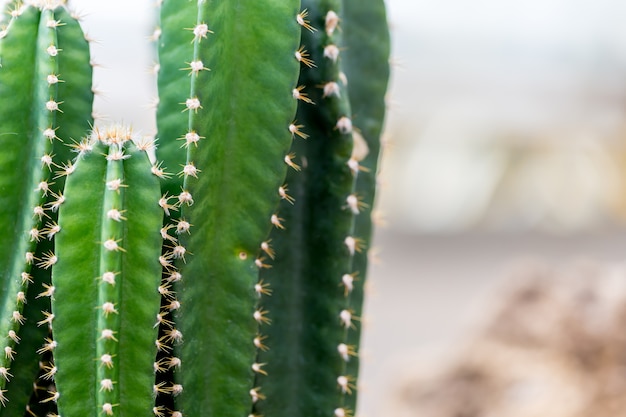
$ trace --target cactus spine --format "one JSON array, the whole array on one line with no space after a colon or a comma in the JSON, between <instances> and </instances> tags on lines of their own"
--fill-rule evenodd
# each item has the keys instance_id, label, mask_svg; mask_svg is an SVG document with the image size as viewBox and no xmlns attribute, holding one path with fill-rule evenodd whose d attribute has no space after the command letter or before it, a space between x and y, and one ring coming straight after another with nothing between
<instances>
[{"instance_id":1,"label":"cactus spine","mask_svg":"<svg viewBox=\"0 0 626 417\"><path fill-rule=\"evenodd\" d=\"M37 353L43 354L39 394L27 406L27 415L100 416L266 416L301 415L346 417L355 413L358 365L359 323L371 226L370 221L387 75L388 40L382 0L271 0L266 2L165 0L161 2L160 27L153 33L159 48L158 82L159 88L157 160L150 162L143 152L151 143L131 144L131 133L124 128L94 129L89 139L73 144L74 156L67 145L84 135L91 120L91 74L87 42L63 5L48 1L35 6L16 6L0 35L0 92L3 97L25 97L16 108L4 99L0 106L0 140L3 144L0 184L7 229L16 231L0 243L13 249L0 257L1 299L0 333L7 334L4 362L0 363L0 415L18 415L26 404L37 369ZM365 44L372 54L353 52ZM20 161L18 174L8 162ZM378 36L363 36L371 28Z\"/></svg>"}]
</instances>

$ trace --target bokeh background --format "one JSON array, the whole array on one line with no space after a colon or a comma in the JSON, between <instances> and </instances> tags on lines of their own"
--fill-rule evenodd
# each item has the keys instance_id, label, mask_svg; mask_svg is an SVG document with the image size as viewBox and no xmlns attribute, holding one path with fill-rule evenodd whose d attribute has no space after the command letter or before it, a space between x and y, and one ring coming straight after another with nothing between
<instances>
[{"instance_id":1,"label":"bokeh background","mask_svg":"<svg viewBox=\"0 0 626 417\"><path fill-rule=\"evenodd\" d=\"M466 385L455 383L452 368L459 368L476 340L500 321L502 305L514 305L516 286L558 280L558 286L537 284L543 291L530 289L531 298L566 290L579 278L594 296L556 295L571 302L531 303L524 313L540 305L543 310L524 321L528 326L556 316L558 308L578 311L583 299L603 300L622 291L621 287L604 284L602 291L593 289L598 282L624 282L626 199L626 24L626 1L615 0L387 0L393 39L393 77L388 100L389 109L379 205L387 224L376 233L379 262L372 267L366 311L359 416L489 417L574 416L565 405L547 412L533 397L535 391L550 392L551 404L569 404L581 394L570 386L583 377L572 371L555 379L543 368L533 375L488 379L494 384L508 384L504 398L514 398L519 404L536 401L537 407L496 412L498 405L488 405L497 388L477 391L470 402L459 406L464 412L437 409L437 393L453 386L453 392L438 401L445 403L487 380L473 374ZM152 105L155 96L154 79L148 76L153 58L147 45L151 29L150 0L72 0L73 5L84 14L85 29L95 40L96 88L104 93L96 100L97 112L112 121L124 121L147 135L155 133ZM612 310L597 317L590 307L589 333L607 320L615 323L618 335L622 316ZM525 362L519 356L507 356L496 364L484 361L472 366L500 369ZM555 318L544 333L574 341ZM586 416L626 416L626 410L617 405L611 411L587 412ZM615 381L626 376L623 365L615 365ZM564 366L573 362L554 354L551 358ZM531 350L545 352L541 339ZM518 322L504 322L504 327L523 326ZM523 384L533 379L542 383Z\"/></svg>"}]
</instances>

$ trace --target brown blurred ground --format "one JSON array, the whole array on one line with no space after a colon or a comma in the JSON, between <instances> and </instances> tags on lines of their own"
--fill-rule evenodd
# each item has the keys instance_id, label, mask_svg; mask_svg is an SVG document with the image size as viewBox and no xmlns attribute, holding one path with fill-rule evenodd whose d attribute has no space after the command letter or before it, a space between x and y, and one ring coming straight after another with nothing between
<instances>
[{"instance_id":1,"label":"brown blurred ground","mask_svg":"<svg viewBox=\"0 0 626 417\"><path fill-rule=\"evenodd\" d=\"M539 265L539 270L551 271L548 275L562 276L566 271L591 265L588 275L597 273L598 269L605 271L619 271L625 269L626 237L617 231L607 231L594 234L570 236L552 236L536 234L477 234L442 236L427 236L405 235L388 231L377 235L378 246L382 248L383 265L375 266L370 277L372 286L367 303L366 328L364 339L360 417L400 416L400 410L415 399L421 388L414 383L438 372L444 373L459 363L458 358L470 350L468 341L481 332L498 311L496 291L515 281L522 282L531 281L538 274L531 271ZM548 373L547 368L538 365L536 369L540 379ZM444 414L447 417L475 417L483 414ZM409 416L440 417L430 411L426 414L401 414ZM562 369L555 378L569 380ZM491 355L495 364L499 353L495 352ZM492 391L481 385L482 393ZM529 358L520 357L517 362L522 363Z\"/></svg>"}]
</instances>

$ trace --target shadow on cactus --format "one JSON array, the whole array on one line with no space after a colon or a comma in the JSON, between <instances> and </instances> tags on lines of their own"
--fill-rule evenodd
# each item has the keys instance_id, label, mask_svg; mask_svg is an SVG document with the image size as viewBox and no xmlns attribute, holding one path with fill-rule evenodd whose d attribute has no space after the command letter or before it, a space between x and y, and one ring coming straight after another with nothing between
<instances>
[{"instance_id":1,"label":"shadow on cactus","mask_svg":"<svg viewBox=\"0 0 626 417\"><path fill-rule=\"evenodd\" d=\"M93 127L89 46L76 19L59 0L8 5L0 35L0 196L5 232L1 236L0 275L0 341L0 416L292 416L354 416L356 402L361 309L371 228L371 217L388 71L389 42L383 0L339 0L201 1L163 0L157 33L159 106L157 110L158 140L138 140L128 127Z\"/></svg>"}]
</instances>

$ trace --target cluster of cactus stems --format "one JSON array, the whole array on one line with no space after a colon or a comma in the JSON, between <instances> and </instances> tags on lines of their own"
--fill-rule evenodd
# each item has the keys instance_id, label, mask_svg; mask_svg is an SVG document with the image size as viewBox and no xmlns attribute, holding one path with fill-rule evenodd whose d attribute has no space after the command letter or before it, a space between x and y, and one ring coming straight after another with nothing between
<instances>
[{"instance_id":1,"label":"cluster of cactus stems","mask_svg":"<svg viewBox=\"0 0 626 417\"><path fill-rule=\"evenodd\" d=\"M361 310L369 249L379 147L388 74L389 38L383 0L160 0L159 25L153 36L158 48L158 79L157 138L143 139L122 125L103 127L93 119L89 46L78 21L61 0L9 3L0 26L0 198L4 231L0 239L0 416L266 416L353 416L356 408Z\"/></svg>"}]
</instances>

